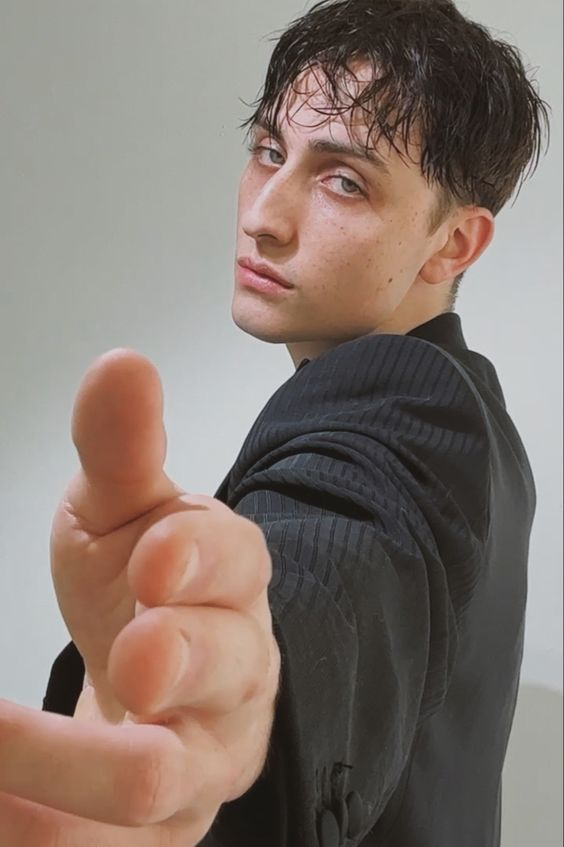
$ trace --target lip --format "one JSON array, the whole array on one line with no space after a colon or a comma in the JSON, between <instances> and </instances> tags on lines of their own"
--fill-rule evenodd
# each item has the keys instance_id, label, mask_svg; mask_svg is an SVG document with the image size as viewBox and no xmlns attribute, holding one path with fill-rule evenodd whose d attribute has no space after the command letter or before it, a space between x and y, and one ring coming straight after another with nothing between
<instances>
[{"instance_id":1,"label":"lip","mask_svg":"<svg viewBox=\"0 0 564 847\"><path fill-rule=\"evenodd\" d=\"M287 281L271 267L264 263L256 263L249 259L241 259L237 261L240 267L251 271L264 279L273 281L287 289L295 287Z\"/></svg>"},{"instance_id":2,"label":"lip","mask_svg":"<svg viewBox=\"0 0 564 847\"><path fill-rule=\"evenodd\" d=\"M285 287L277 281L271 278L257 274L248 267L238 266L236 275L238 286L246 289L253 290L261 294L276 297L284 296L290 293L290 289Z\"/></svg>"}]
</instances>

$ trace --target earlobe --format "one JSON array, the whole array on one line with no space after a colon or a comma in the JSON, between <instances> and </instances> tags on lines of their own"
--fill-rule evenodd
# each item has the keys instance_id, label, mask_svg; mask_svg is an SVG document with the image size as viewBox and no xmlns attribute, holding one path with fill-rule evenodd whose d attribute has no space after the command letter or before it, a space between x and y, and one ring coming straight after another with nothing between
<instances>
[{"instance_id":1,"label":"earlobe","mask_svg":"<svg viewBox=\"0 0 564 847\"><path fill-rule=\"evenodd\" d=\"M429 284L440 284L457 277L465 271L480 258L492 241L495 231L495 219L489 210L479 207L472 207L464 210L464 217L457 222L443 248L433 255L426 263L420 271L420 277Z\"/></svg>"}]
</instances>

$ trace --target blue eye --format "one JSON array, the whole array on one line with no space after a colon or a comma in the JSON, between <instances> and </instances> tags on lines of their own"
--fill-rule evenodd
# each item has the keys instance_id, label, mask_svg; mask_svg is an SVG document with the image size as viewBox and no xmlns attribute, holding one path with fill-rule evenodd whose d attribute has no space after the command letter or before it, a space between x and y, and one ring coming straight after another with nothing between
<instances>
[{"instance_id":1,"label":"blue eye","mask_svg":"<svg viewBox=\"0 0 564 847\"><path fill-rule=\"evenodd\" d=\"M248 150L253 154L255 154L263 150L280 155L274 148L257 144L259 143L252 143L248 146Z\"/></svg>"},{"instance_id":2,"label":"blue eye","mask_svg":"<svg viewBox=\"0 0 564 847\"><path fill-rule=\"evenodd\" d=\"M362 197L366 196L366 192L354 181L347 177L339 175L335 175L329 178L340 180L344 187L345 182L355 190L351 193L344 189L344 196L351 197ZM264 151L277 155L283 158L281 154L274 148L264 145L260 145L256 142L253 142L248 145L248 151L254 155ZM273 162L270 163L274 165L279 163Z\"/></svg>"},{"instance_id":3,"label":"blue eye","mask_svg":"<svg viewBox=\"0 0 564 847\"><path fill-rule=\"evenodd\" d=\"M345 194L349 196L356 196L363 195L364 197L364 193L359 185L352 180L346 177L340 176L335 176L334 179L340 180L342 184L348 183L348 185L353 187L357 191L354 193L350 193L345 190Z\"/></svg>"}]
</instances>

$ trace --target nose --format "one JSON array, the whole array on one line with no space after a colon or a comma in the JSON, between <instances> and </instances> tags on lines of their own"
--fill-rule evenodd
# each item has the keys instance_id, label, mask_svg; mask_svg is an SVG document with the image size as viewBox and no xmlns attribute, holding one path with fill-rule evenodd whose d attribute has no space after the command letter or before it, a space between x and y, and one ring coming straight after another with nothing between
<instances>
[{"instance_id":1,"label":"nose","mask_svg":"<svg viewBox=\"0 0 564 847\"><path fill-rule=\"evenodd\" d=\"M278 171L275 175L271 176L254 196L248 198L247 207L242 215L241 226L246 235L256 240L269 239L283 245L289 244L293 239L296 227L296 217L297 207L296 193L289 180Z\"/></svg>"}]
</instances>

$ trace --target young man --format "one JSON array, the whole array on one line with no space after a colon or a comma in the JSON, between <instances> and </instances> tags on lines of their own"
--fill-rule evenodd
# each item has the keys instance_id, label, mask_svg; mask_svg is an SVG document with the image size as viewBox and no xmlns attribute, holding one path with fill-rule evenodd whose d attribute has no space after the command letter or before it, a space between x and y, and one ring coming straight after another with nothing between
<instances>
[{"instance_id":1,"label":"young man","mask_svg":"<svg viewBox=\"0 0 564 847\"><path fill-rule=\"evenodd\" d=\"M468 348L453 304L461 278L492 241L495 219L538 151L546 108L529 83L517 53L462 16L449 0L355 0L318 4L284 34L273 55L263 95L251 120L252 154L241 181L233 319L242 330L268 342L287 344L297 372L270 398L214 500L185 496L162 472L164 448L158 378L137 355L119 351L104 358L88 374L77 399L73 431L82 466L55 518L52 550L55 587L73 641L53 667L44 709L75 717L43 724L28 709L9 712L18 741L5 746L0 791L0 841L13 845L53 843L115 847L259 847L500 847L501 775L517 696L522 653L529 541L536 501L532 471L491 362ZM201 562L188 589L174 589L198 526ZM180 665L178 634L192 640L199 701ZM231 779L216 776L229 758Z\"/></svg>"}]
</instances>

